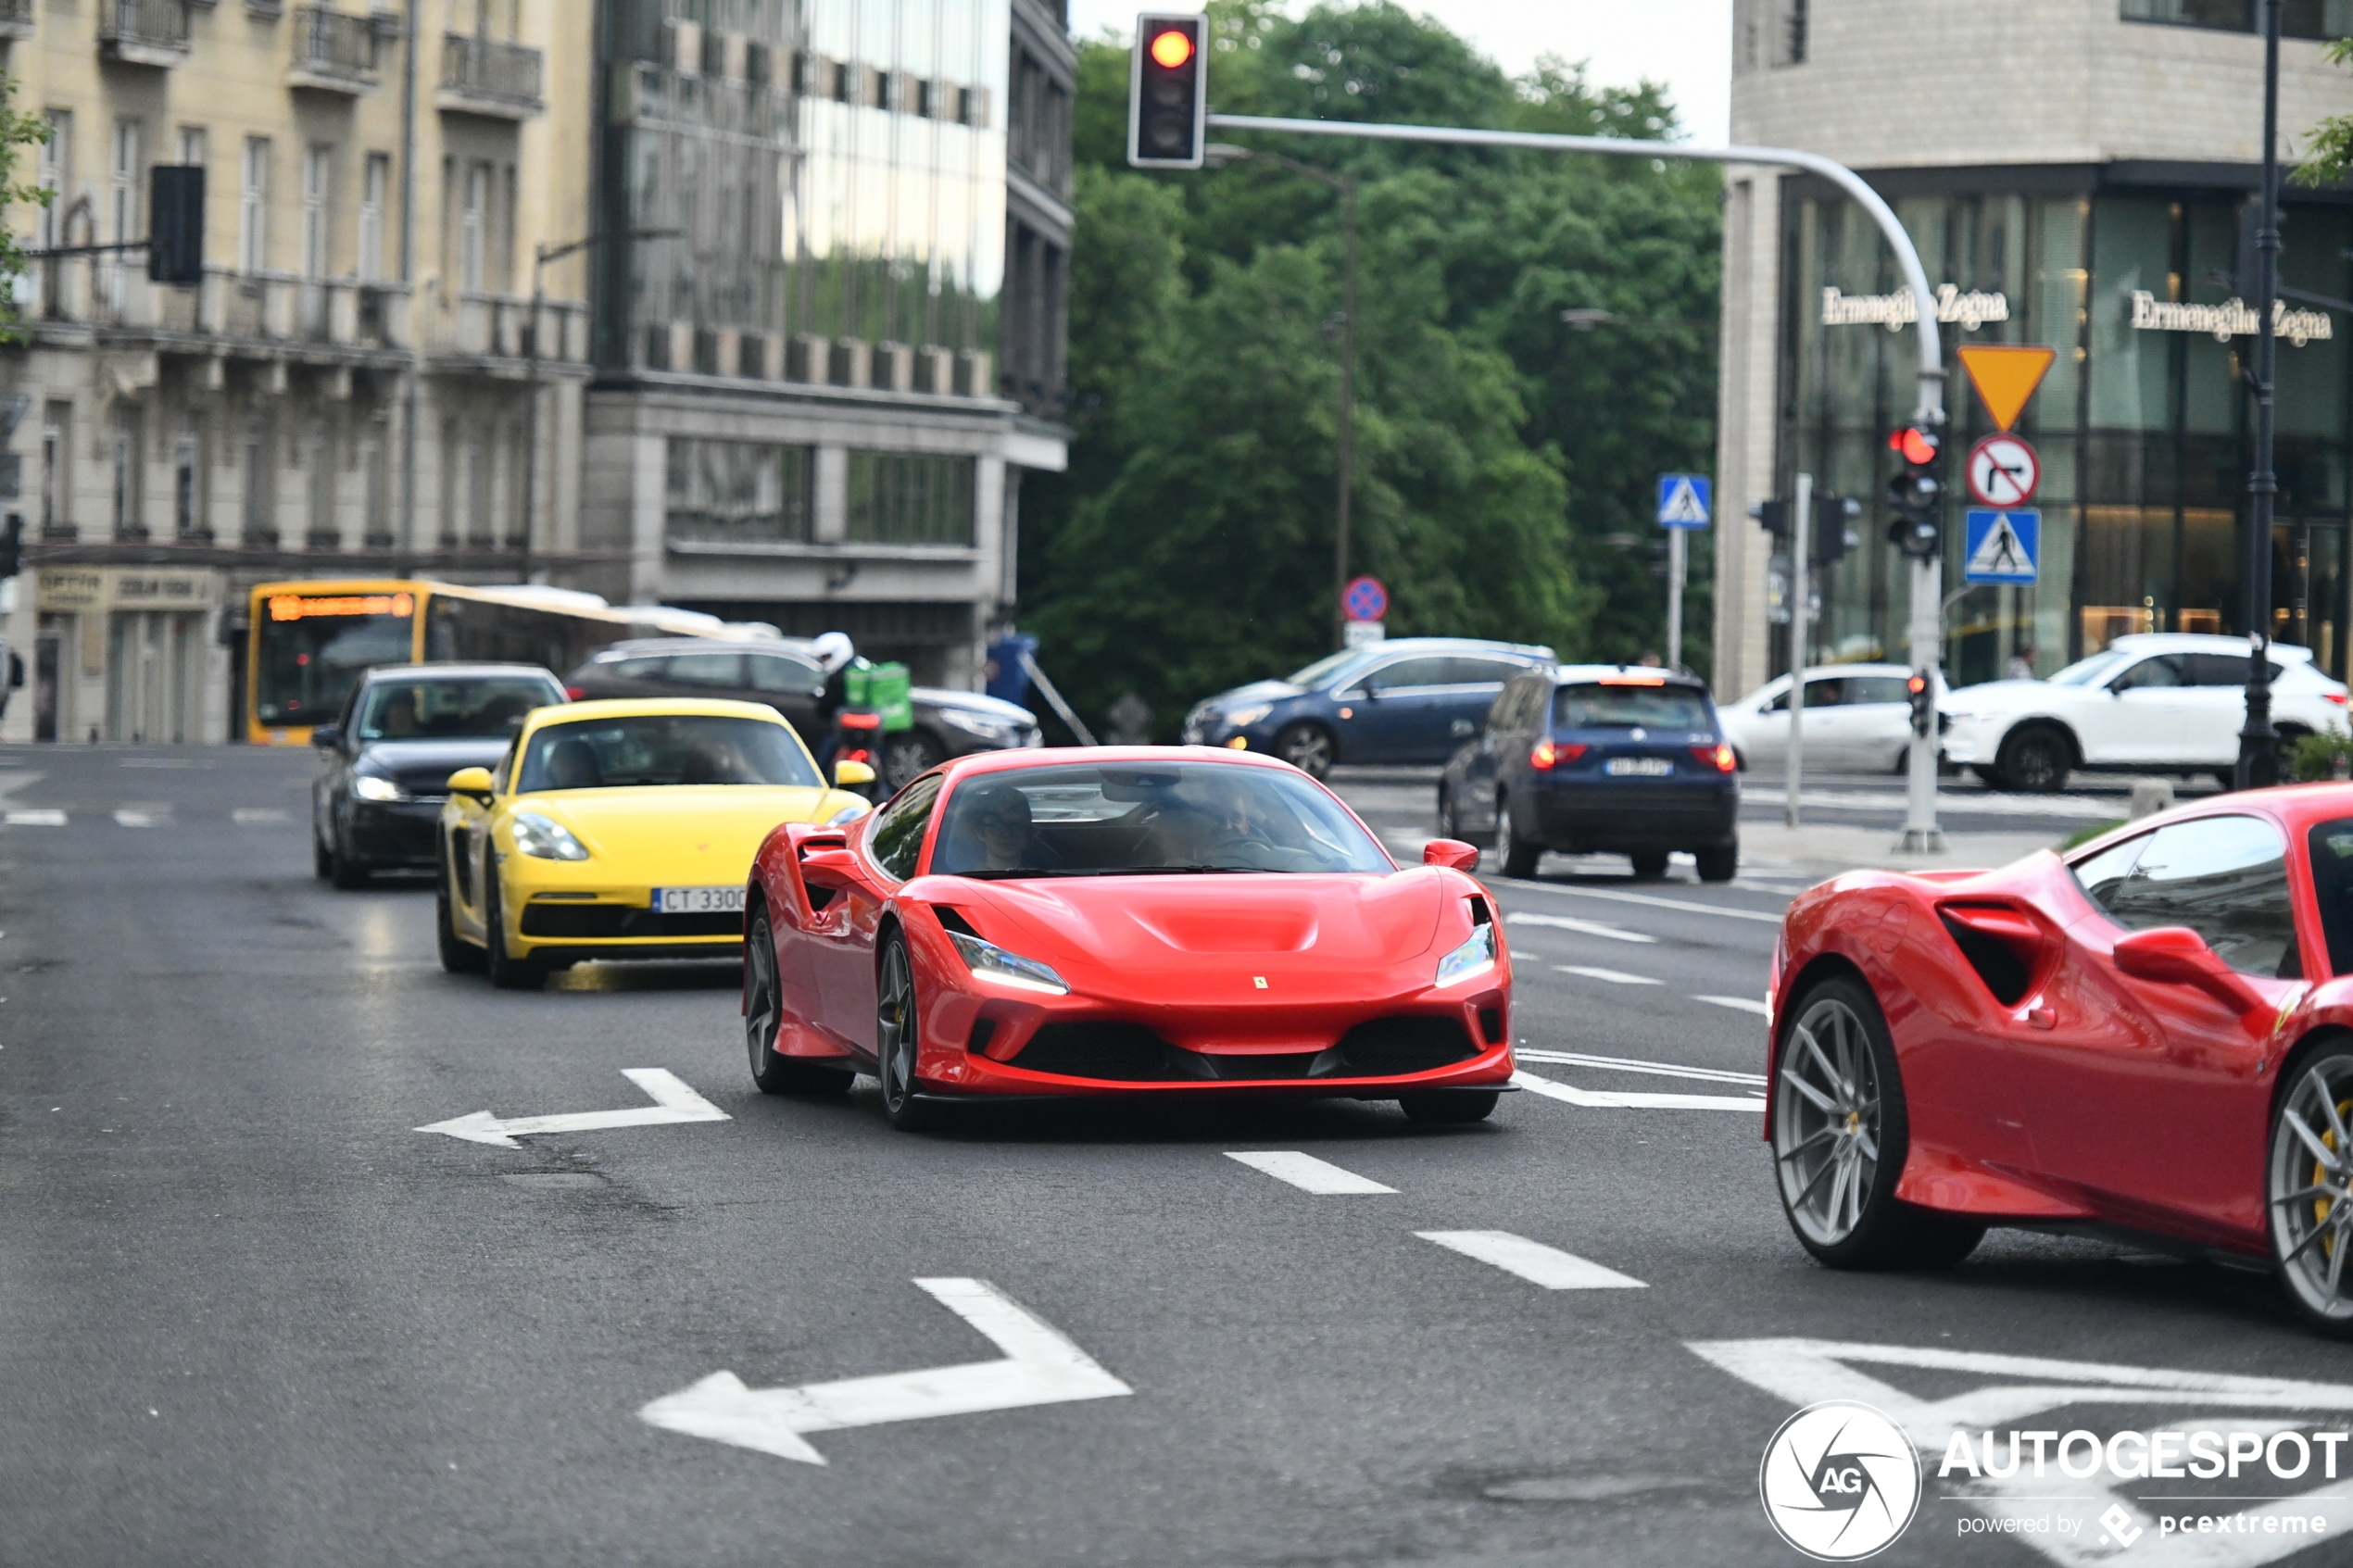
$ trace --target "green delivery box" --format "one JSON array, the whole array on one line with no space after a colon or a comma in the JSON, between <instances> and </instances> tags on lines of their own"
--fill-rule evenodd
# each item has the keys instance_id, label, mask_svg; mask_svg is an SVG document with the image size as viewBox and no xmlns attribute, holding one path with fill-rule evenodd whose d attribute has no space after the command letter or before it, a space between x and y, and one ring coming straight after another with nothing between
<instances>
[{"instance_id":1,"label":"green delivery box","mask_svg":"<svg viewBox=\"0 0 2353 1568\"><path fill-rule=\"evenodd\" d=\"M897 662L871 665L861 659L846 671L845 695L848 706L875 710L880 714L886 733L912 729L913 722L911 696L912 677L906 666Z\"/></svg>"}]
</instances>

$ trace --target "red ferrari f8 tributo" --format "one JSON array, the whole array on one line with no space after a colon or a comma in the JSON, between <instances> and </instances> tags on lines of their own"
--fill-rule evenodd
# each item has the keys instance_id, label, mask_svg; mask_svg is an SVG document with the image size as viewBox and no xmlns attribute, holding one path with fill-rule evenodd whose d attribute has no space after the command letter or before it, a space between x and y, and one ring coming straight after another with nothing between
<instances>
[{"instance_id":1,"label":"red ferrari f8 tributo","mask_svg":"<svg viewBox=\"0 0 2353 1568\"><path fill-rule=\"evenodd\" d=\"M878 1075L890 1122L912 1127L944 1099L1241 1092L1397 1100L1416 1121L1469 1123L1489 1115L1512 1076L1510 960L1495 906L1470 874L1477 849L1441 839L1428 847L1424 865L1402 870L1340 800L1297 769L1271 759L1204 748L1087 748L986 753L955 760L914 779L873 815L845 825L786 824L769 834L749 877L744 1011L752 1076L767 1093L841 1093L860 1070Z\"/></svg>"},{"instance_id":2,"label":"red ferrari f8 tributo","mask_svg":"<svg viewBox=\"0 0 2353 1568\"><path fill-rule=\"evenodd\" d=\"M2183 1250L2273 1268L2304 1317L2327 1332L2353 1330L2353 786L2320 784L2240 794L2119 828L2064 856L2045 851L1995 872L1853 872L1802 896L1788 911L1772 976L1768 1132L1786 1214L1806 1249L1832 1267L1931 1265L1958 1261L1992 1224L2137 1233Z\"/></svg>"}]
</instances>

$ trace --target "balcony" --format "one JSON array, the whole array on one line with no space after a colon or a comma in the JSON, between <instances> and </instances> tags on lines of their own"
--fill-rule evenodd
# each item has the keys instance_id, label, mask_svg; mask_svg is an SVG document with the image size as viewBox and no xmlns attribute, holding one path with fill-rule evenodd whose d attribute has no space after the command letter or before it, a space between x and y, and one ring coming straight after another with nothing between
<instances>
[{"instance_id":1,"label":"balcony","mask_svg":"<svg viewBox=\"0 0 2353 1568\"><path fill-rule=\"evenodd\" d=\"M302 6L295 13L293 59L288 75L289 86L352 95L367 93L378 84L376 66L377 33L368 18L344 14L321 6Z\"/></svg>"},{"instance_id":2,"label":"balcony","mask_svg":"<svg viewBox=\"0 0 2353 1568\"><path fill-rule=\"evenodd\" d=\"M432 327L424 347L428 353L486 368L497 373L517 374L516 367L532 358L534 335L538 343L537 358L548 370L564 363L580 364L588 358L586 307L576 301L542 299L535 334L532 300L528 297L471 291L459 294L451 308L441 313Z\"/></svg>"},{"instance_id":3,"label":"balcony","mask_svg":"<svg viewBox=\"0 0 2353 1568\"><path fill-rule=\"evenodd\" d=\"M117 63L168 69L185 63L192 56L186 0L104 0L101 10L98 38L102 57Z\"/></svg>"},{"instance_id":4,"label":"balcony","mask_svg":"<svg viewBox=\"0 0 2353 1568\"><path fill-rule=\"evenodd\" d=\"M521 121L543 113L543 52L535 48L455 33L445 35L442 71L437 100L440 109Z\"/></svg>"},{"instance_id":5,"label":"balcony","mask_svg":"<svg viewBox=\"0 0 2353 1568\"><path fill-rule=\"evenodd\" d=\"M0 0L0 40L18 40L32 38L36 31L36 0Z\"/></svg>"},{"instance_id":6,"label":"balcony","mask_svg":"<svg viewBox=\"0 0 2353 1568\"><path fill-rule=\"evenodd\" d=\"M153 284L139 263L101 257L35 261L42 310L31 324L35 337L69 340L94 331L104 341L161 353L353 365L384 362L386 355L404 358L410 347L409 291L404 285L351 279L305 279L279 272L245 273L211 267L196 288Z\"/></svg>"}]
</instances>

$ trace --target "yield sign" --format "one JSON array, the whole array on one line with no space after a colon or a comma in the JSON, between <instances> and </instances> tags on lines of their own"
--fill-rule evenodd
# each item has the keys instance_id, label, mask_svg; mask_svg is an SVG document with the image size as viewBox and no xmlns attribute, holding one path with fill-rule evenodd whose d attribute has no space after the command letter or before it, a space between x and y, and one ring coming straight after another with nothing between
<instances>
[{"instance_id":1,"label":"yield sign","mask_svg":"<svg viewBox=\"0 0 2353 1568\"><path fill-rule=\"evenodd\" d=\"M2000 432L2009 431L2056 358L2056 349L2043 346L1966 345L1957 351L1987 413Z\"/></svg>"},{"instance_id":2,"label":"yield sign","mask_svg":"<svg viewBox=\"0 0 2353 1568\"><path fill-rule=\"evenodd\" d=\"M1133 1390L1097 1363L1067 1337L986 1281L966 1278L920 1278L912 1281L1006 1352L1000 1360L790 1387L750 1390L733 1372L723 1371L643 1407L638 1413L648 1424L809 1463L827 1463L802 1435L906 1421L1131 1395Z\"/></svg>"}]
</instances>

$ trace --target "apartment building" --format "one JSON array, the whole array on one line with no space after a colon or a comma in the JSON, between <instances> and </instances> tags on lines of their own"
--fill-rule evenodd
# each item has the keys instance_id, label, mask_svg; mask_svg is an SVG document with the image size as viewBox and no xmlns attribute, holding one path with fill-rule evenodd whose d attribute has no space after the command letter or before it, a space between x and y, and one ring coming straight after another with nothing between
<instances>
[{"instance_id":1,"label":"apartment building","mask_svg":"<svg viewBox=\"0 0 2353 1568\"><path fill-rule=\"evenodd\" d=\"M18 293L24 341L0 350L0 391L20 413L6 448L18 456L28 559L0 623L33 674L0 722L6 740L217 742L235 734L245 590L272 577L431 575L462 581L511 581L575 558L582 395L591 361L585 257L535 267L540 249L581 239L590 220L591 66L583 0L0 0L0 58L21 109L45 118L51 139L28 157L52 204L11 208L7 220L26 245L53 249L120 245L148 237L150 170L161 164L203 169L205 263L198 285L155 284L139 251L68 256L39 261Z\"/></svg>"},{"instance_id":2,"label":"apartment building","mask_svg":"<svg viewBox=\"0 0 2353 1568\"><path fill-rule=\"evenodd\" d=\"M840 629L874 657L904 659L925 682L975 685L985 636L1013 600L1021 473L1063 467L1067 434L1062 424L1075 60L1060 0L603 0L598 8L598 227L616 239L598 256L595 382L587 392L581 564L564 582L623 601L659 600L807 634Z\"/></svg>"}]
</instances>

